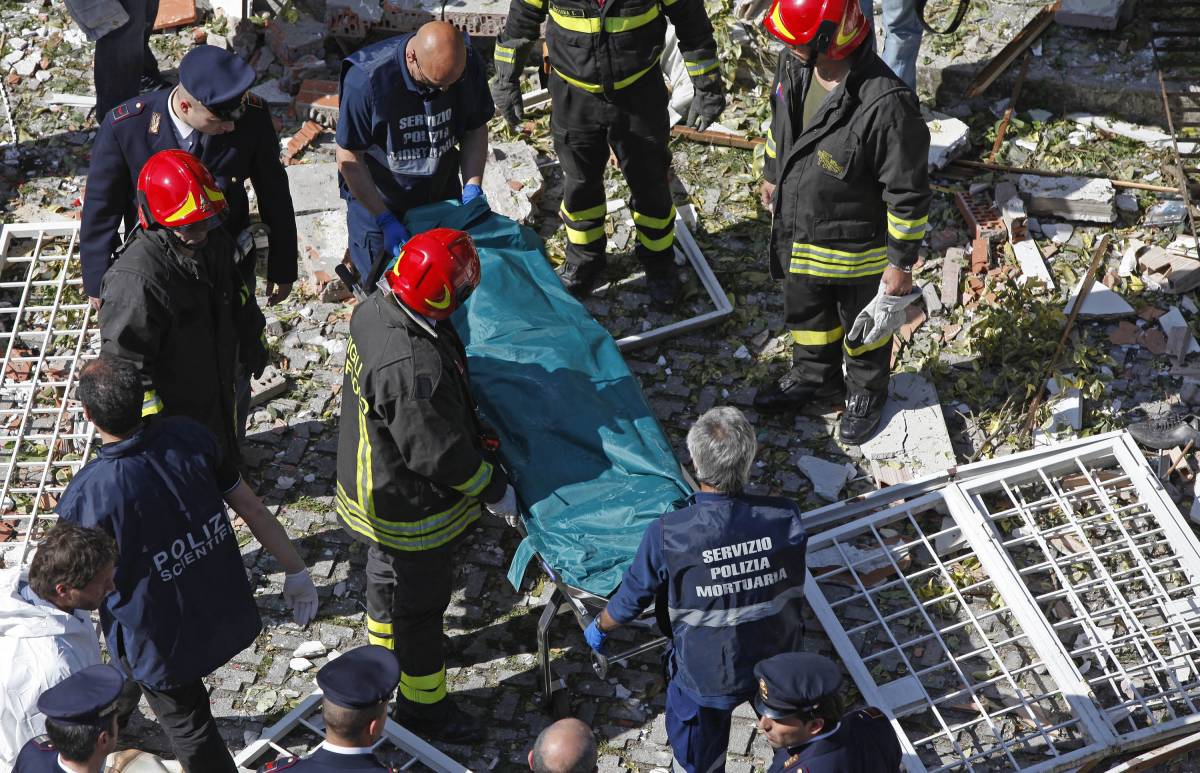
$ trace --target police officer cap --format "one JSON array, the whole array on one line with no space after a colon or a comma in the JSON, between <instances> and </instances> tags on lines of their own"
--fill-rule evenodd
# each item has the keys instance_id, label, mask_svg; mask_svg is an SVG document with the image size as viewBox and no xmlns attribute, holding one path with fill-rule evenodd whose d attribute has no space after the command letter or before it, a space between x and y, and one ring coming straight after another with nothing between
<instances>
[{"instance_id":1,"label":"police officer cap","mask_svg":"<svg viewBox=\"0 0 1200 773\"><path fill-rule=\"evenodd\" d=\"M318 671L316 680L326 699L334 704L348 708L367 708L388 700L399 682L400 674L398 662L391 651L378 645L365 645L349 651L329 662Z\"/></svg>"},{"instance_id":2,"label":"police officer cap","mask_svg":"<svg viewBox=\"0 0 1200 773\"><path fill-rule=\"evenodd\" d=\"M180 84L203 105L211 110L235 106L240 103L245 93L254 84L255 74L254 69L233 53L211 45L199 45L192 48L183 58L178 69Z\"/></svg>"},{"instance_id":3,"label":"police officer cap","mask_svg":"<svg viewBox=\"0 0 1200 773\"><path fill-rule=\"evenodd\" d=\"M37 700L37 709L48 718L68 723L106 727L114 710L124 684L124 675L116 668L105 663L87 667L71 675L61 682L43 692Z\"/></svg>"},{"instance_id":4,"label":"police officer cap","mask_svg":"<svg viewBox=\"0 0 1200 773\"><path fill-rule=\"evenodd\" d=\"M753 706L760 715L775 719L788 717L800 713L813 711L822 699L838 690L842 681L841 670L835 662L826 657L813 653L796 652L780 654L759 662L754 668L754 674L758 682L758 691L753 700Z\"/></svg>"}]
</instances>

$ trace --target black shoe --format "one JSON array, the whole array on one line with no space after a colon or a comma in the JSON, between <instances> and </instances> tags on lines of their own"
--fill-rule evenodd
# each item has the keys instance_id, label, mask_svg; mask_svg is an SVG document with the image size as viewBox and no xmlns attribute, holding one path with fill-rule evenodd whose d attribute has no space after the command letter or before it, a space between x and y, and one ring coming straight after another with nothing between
<instances>
[{"instance_id":1,"label":"black shoe","mask_svg":"<svg viewBox=\"0 0 1200 773\"><path fill-rule=\"evenodd\" d=\"M605 267L605 262L597 260L587 264L577 264L566 262L557 267L555 271L566 290L575 297L581 299L588 297L592 292L600 277Z\"/></svg>"},{"instance_id":2,"label":"black shoe","mask_svg":"<svg viewBox=\"0 0 1200 773\"><path fill-rule=\"evenodd\" d=\"M139 85L140 93L145 93L171 87L175 85L158 74L143 74L140 79Z\"/></svg>"},{"instance_id":3,"label":"black shoe","mask_svg":"<svg viewBox=\"0 0 1200 773\"><path fill-rule=\"evenodd\" d=\"M458 710L451 699L447 697L434 704L428 705L417 704L398 696L391 713L391 718L418 736L451 744L464 744L481 741L486 731L473 717Z\"/></svg>"},{"instance_id":4,"label":"black shoe","mask_svg":"<svg viewBox=\"0 0 1200 773\"><path fill-rule=\"evenodd\" d=\"M1184 417L1170 411L1148 420L1131 424L1126 428L1138 444L1151 449L1162 450L1186 446L1190 441L1200 446L1200 433L1189 424Z\"/></svg>"},{"instance_id":5,"label":"black shoe","mask_svg":"<svg viewBox=\"0 0 1200 773\"><path fill-rule=\"evenodd\" d=\"M646 280L650 297L650 303L652 308L658 311L669 312L673 310L675 306L682 287L676 271L672 268L663 272L646 273Z\"/></svg>"},{"instance_id":6,"label":"black shoe","mask_svg":"<svg viewBox=\"0 0 1200 773\"><path fill-rule=\"evenodd\" d=\"M844 386L840 380L818 384L802 380L796 370L792 368L775 383L757 392L753 402L754 408L760 412L769 413L800 409L808 405L842 396Z\"/></svg>"},{"instance_id":7,"label":"black shoe","mask_svg":"<svg viewBox=\"0 0 1200 773\"><path fill-rule=\"evenodd\" d=\"M839 429L839 437L841 441L848 444L857 445L867 439L876 429L881 419L884 405L886 401L886 394L877 394L857 392L849 395Z\"/></svg>"}]
</instances>

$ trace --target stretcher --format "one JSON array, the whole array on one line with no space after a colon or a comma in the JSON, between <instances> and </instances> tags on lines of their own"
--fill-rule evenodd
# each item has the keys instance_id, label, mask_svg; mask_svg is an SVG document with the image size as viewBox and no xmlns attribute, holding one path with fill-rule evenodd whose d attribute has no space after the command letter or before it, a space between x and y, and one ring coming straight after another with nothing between
<instances>
[{"instance_id":1,"label":"stretcher","mask_svg":"<svg viewBox=\"0 0 1200 773\"><path fill-rule=\"evenodd\" d=\"M481 285L452 319L466 347L471 389L483 417L500 437L499 456L518 495L522 512L521 541L507 576L519 588L528 563L535 560L555 586L537 627L543 698L560 711L566 698L550 667L550 629L555 619L565 611L583 629L604 606L634 556L646 527L693 490L615 341L561 285L546 259L537 235L475 201L468 205L445 202L410 211L406 219L412 233L441 225L471 232L481 259ZM660 636L607 656L592 655L593 669L603 679L611 664L663 646L668 639ZM633 627L651 630L654 616L646 614Z\"/></svg>"}]
</instances>

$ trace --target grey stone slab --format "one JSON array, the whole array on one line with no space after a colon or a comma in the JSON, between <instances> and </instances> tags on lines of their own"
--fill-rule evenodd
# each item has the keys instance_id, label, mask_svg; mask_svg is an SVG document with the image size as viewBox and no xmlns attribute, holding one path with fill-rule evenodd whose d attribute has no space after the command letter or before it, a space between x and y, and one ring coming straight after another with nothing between
<instances>
[{"instance_id":1,"label":"grey stone slab","mask_svg":"<svg viewBox=\"0 0 1200 773\"><path fill-rule=\"evenodd\" d=\"M337 163L329 161L288 165L285 169L287 174L290 191L296 215L303 215L329 211L345 212L345 203L340 197L337 179Z\"/></svg>"},{"instance_id":2,"label":"grey stone slab","mask_svg":"<svg viewBox=\"0 0 1200 773\"><path fill-rule=\"evenodd\" d=\"M913 373L897 373L892 377L879 431L860 446L861 452L870 463L873 477L879 481L884 466L899 467L913 477L942 470L955 464L956 460L935 387L921 376Z\"/></svg>"}]
</instances>

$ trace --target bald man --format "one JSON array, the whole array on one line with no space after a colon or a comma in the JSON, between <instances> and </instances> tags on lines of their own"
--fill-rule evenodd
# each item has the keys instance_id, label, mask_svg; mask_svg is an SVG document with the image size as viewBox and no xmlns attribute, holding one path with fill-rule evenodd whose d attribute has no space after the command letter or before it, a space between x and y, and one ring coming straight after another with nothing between
<instances>
[{"instance_id":1,"label":"bald man","mask_svg":"<svg viewBox=\"0 0 1200 773\"><path fill-rule=\"evenodd\" d=\"M340 88L340 114L336 137L341 196L346 199L350 254L364 288L368 293L409 235L402 221L408 209L443 199L461 199L464 205L482 197L481 187L487 151L487 122L495 112L482 61L465 35L446 22L433 21L415 31L361 49L343 61Z\"/></svg>"},{"instance_id":2,"label":"bald man","mask_svg":"<svg viewBox=\"0 0 1200 773\"><path fill-rule=\"evenodd\" d=\"M581 720L568 718L556 722L542 731L529 754L529 767L535 773L594 773L597 769L596 745L591 728Z\"/></svg>"}]
</instances>

